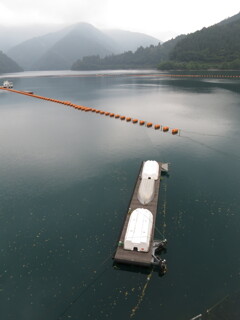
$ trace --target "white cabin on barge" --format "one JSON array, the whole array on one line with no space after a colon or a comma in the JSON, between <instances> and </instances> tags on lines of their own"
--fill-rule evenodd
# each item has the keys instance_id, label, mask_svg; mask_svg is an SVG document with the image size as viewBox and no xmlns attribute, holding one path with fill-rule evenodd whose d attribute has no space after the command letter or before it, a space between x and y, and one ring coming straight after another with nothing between
<instances>
[{"instance_id":1,"label":"white cabin on barge","mask_svg":"<svg viewBox=\"0 0 240 320\"><path fill-rule=\"evenodd\" d=\"M153 224L153 216L151 212L147 209L141 208L136 208L131 214L128 224L127 229L124 240L124 249L127 250L144 252L148 252L150 247L151 236Z\"/></svg>"}]
</instances>

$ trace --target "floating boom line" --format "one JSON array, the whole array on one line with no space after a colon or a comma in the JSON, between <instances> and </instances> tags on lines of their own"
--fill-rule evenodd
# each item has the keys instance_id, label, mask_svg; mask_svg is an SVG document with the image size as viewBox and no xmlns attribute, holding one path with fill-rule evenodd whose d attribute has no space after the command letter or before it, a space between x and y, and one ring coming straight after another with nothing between
<instances>
[{"instance_id":1,"label":"floating boom line","mask_svg":"<svg viewBox=\"0 0 240 320\"><path fill-rule=\"evenodd\" d=\"M65 101L49 98L42 96L37 95L30 92L15 90L13 89L0 87L1 90L4 90L24 95L31 97L48 101L61 104L72 107L78 110L86 112L90 112L95 113L100 115L104 115L114 119L120 119L121 121L125 121L134 124L138 124L145 127L149 128L153 128L155 130L160 130L166 133L167 132L171 132L173 136L174 135L180 135L180 130L176 128L172 128L158 124L153 124L155 123L145 121L119 114L101 110L100 109L92 108L81 105L75 104L69 101Z\"/></svg>"}]
</instances>

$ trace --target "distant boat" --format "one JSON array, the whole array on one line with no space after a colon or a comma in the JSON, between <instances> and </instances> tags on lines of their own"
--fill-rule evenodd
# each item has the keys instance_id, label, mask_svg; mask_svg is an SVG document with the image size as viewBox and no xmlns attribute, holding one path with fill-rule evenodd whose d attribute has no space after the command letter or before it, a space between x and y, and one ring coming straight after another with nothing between
<instances>
[{"instance_id":1,"label":"distant boat","mask_svg":"<svg viewBox=\"0 0 240 320\"><path fill-rule=\"evenodd\" d=\"M22 91L29 94L33 94L35 92L31 91Z\"/></svg>"},{"instance_id":2,"label":"distant boat","mask_svg":"<svg viewBox=\"0 0 240 320\"><path fill-rule=\"evenodd\" d=\"M3 88L13 88L13 83L7 80L3 82Z\"/></svg>"}]
</instances>

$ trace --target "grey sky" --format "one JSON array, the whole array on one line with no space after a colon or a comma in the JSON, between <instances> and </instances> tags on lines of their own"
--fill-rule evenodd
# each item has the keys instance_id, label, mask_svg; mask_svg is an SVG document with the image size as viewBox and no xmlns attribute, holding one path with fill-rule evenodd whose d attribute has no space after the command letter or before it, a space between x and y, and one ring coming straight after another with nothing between
<instances>
[{"instance_id":1,"label":"grey sky","mask_svg":"<svg viewBox=\"0 0 240 320\"><path fill-rule=\"evenodd\" d=\"M166 40L173 36L184 33L190 33L218 22L239 12L240 10L239 0L230 0L222 2L218 0L203 0L199 1L189 0L132 0L41 0L37 1L33 0L14 0L6 1L0 0L0 24L6 26L11 26L31 24L49 24L62 25L71 24L82 21L91 23L99 28L116 28L146 33L162 40Z\"/></svg>"}]
</instances>

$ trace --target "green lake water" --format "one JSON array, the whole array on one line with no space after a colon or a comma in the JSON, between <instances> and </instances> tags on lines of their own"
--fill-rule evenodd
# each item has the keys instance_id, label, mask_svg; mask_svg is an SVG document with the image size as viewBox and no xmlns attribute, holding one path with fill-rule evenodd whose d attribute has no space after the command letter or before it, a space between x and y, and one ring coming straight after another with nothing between
<instances>
[{"instance_id":1,"label":"green lake water","mask_svg":"<svg viewBox=\"0 0 240 320\"><path fill-rule=\"evenodd\" d=\"M240 139L240 79L163 78L152 72L150 76L138 76L136 72L116 72L106 76L65 71L67 72L29 72L10 75L1 75L0 81L7 79L14 82L14 90L32 90L35 94L67 101L181 129L180 136L176 136L96 114L83 112L58 104L4 91L0 91L0 315L3 320L112 319L116 320L136 319L188 320L214 305L226 296L239 290L240 284ZM157 272L147 273L140 269L119 270L112 265L112 256L142 160L155 160L170 163L169 176L165 176L161 182L155 238L160 238L163 234L168 240L168 250L165 256L168 264L168 273L163 277L159 277Z\"/></svg>"}]
</instances>

